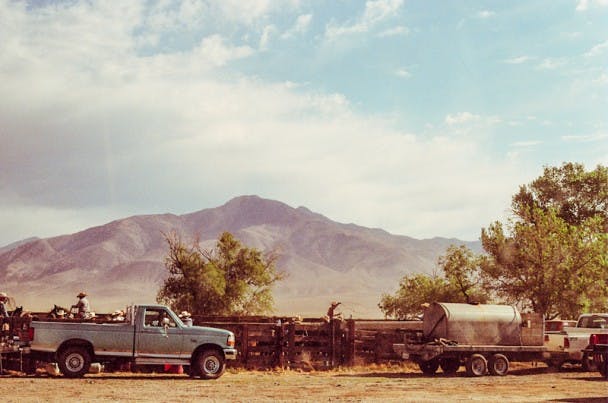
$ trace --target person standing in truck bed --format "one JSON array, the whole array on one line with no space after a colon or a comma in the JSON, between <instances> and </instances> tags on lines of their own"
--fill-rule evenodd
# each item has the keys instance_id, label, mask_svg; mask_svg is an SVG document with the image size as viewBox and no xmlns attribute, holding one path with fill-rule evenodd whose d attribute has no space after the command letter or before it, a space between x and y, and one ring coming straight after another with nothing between
<instances>
[{"instance_id":1,"label":"person standing in truck bed","mask_svg":"<svg viewBox=\"0 0 608 403\"><path fill-rule=\"evenodd\" d=\"M72 309L75 308L78 310L77 314L77 318L85 319L90 317L90 304L87 298L86 299L87 294L84 292L80 292L76 297L80 299L79 300L76 304L71 307Z\"/></svg>"},{"instance_id":2,"label":"person standing in truck bed","mask_svg":"<svg viewBox=\"0 0 608 403\"><path fill-rule=\"evenodd\" d=\"M8 313L6 307L6 302L8 298L8 295L4 292L0 292L0 320L3 320L8 317Z\"/></svg>"}]
</instances>

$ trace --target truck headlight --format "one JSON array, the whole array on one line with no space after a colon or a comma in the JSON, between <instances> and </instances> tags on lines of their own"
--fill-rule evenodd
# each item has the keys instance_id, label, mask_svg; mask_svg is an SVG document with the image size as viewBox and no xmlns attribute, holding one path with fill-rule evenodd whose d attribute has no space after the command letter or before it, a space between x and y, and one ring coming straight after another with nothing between
<instances>
[{"instance_id":1,"label":"truck headlight","mask_svg":"<svg viewBox=\"0 0 608 403\"><path fill-rule=\"evenodd\" d=\"M233 333L230 333L228 336L226 345L227 344L230 347L234 347L235 345L235 337Z\"/></svg>"}]
</instances>

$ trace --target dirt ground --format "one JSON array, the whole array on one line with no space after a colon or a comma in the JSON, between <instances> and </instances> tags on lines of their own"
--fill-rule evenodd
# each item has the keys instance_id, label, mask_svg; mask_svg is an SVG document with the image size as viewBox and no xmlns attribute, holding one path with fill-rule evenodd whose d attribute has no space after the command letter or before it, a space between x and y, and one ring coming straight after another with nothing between
<instances>
[{"instance_id":1,"label":"dirt ground","mask_svg":"<svg viewBox=\"0 0 608 403\"><path fill-rule=\"evenodd\" d=\"M462 368L455 376L446 376L439 372L434 376L424 376L414 367L369 367L328 371L259 371L229 370L219 380L211 381L191 379L183 375L117 373L90 374L81 379L67 379L60 376L0 376L4 402L85 402L104 401L129 402L133 401L150 402L192 402L203 401L226 402L279 402L283 401L320 402L326 401L369 402L411 401L420 402L472 401L529 402L547 401L562 402L608 402L608 382L597 373L584 372L576 368L552 371L542 364L537 365L512 363L512 370L504 377L487 376L475 378L466 377Z\"/></svg>"}]
</instances>

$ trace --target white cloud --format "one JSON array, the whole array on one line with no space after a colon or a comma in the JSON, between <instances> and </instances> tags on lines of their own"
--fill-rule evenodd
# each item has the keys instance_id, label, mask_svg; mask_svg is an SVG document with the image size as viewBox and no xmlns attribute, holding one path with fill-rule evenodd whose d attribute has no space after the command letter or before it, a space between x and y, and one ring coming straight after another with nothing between
<instances>
[{"instance_id":1,"label":"white cloud","mask_svg":"<svg viewBox=\"0 0 608 403\"><path fill-rule=\"evenodd\" d=\"M395 16L401 8L403 4L403 0L368 0L362 15L354 23L338 24L334 22L330 23L326 28L325 35L327 39L332 40L344 35L349 35L359 33L364 33L369 31L377 25L389 18Z\"/></svg>"},{"instance_id":2,"label":"white cloud","mask_svg":"<svg viewBox=\"0 0 608 403\"><path fill-rule=\"evenodd\" d=\"M477 18L484 19L490 18L496 16L496 13L493 11L487 10L484 10L480 11L476 14Z\"/></svg>"},{"instance_id":3,"label":"white cloud","mask_svg":"<svg viewBox=\"0 0 608 403\"><path fill-rule=\"evenodd\" d=\"M454 125L460 125L479 121L481 120L481 116L473 114L469 112L462 112L455 114L448 114L445 118L445 123L451 126Z\"/></svg>"},{"instance_id":4,"label":"white cloud","mask_svg":"<svg viewBox=\"0 0 608 403\"><path fill-rule=\"evenodd\" d=\"M276 27L273 25L269 25L264 27L262 34L260 38L259 47L262 51L268 49L269 44L271 40L272 36L276 35L278 31Z\"/></svg>"},{"instance_id":5,"label":"white cloud","mask_svg":"<svg viewBox=\"0 0 608 403\"><path fill-rule=\"evenodd\" d=\"M402 6L404 2L403 0L371 0L366 2L365 10L362 18L364 23L369 25L373 25L384 20L389 17L394 16Z\"/></svg>"},{"instance_id":6,"label":"white cloud","mask_svg":"<svg viewBox=\"0 0 608 403\"><path fill-rule=\"evenodd\" d=\"M395 71L395 75L401 78L409 78L411 77L411 73L405 69L399 69Z\"/></svg>"},{"instance_id":7,"label":"white cloud","mask_svg":"<svg viewBox=\"0 0 608 403\"><path fill-rule=\"evenodd\" d=\"M586 57L594 57L599 56L605 53L608 48L608 40L594 46L587 52L585 54Z\"/></svg>"},{"instance_id":8,"label":"white cloud","mask_svg":"<svg viewBox=\"0 0 608 403\"><path fill-rule=\"evenodd\" d=\"M608 5L608 0L579 0L577 4L576 9L578 11L587 11L589 8L594 7L607 7Z\"/></svg>"},{"instance_id":9,"label":"white cloud","mask_svg":"<svg viewBox=\"0 0 608 403\"><path fill-rule=\"evenodd\" d=\"M605 72L601 74L600 75L597 79L593 80L594 83L601 85L607 85L608 83L608 73Z\"/></svg>"},{"instance_id":10,"label":"white cloud","mask_svg":"<svg viewBox=\"0 0 608 403\"><path fill-rule=\"evenodd\" d=\"M409 29L406 27L402 26L398 26L383 31L377 34L378 37L387 37L400 36L404 36L409 34Z\"/></svg>"},{"instance_id":11,"label":"white cloud","mask_svg":"<svg viewBox=\"0 0 608 403\"><path fill-rule=\"evenodd\" d=\"M538 66L537 67L538 69L543 70L553 70L558 68L564 65L565 62L562 60L547 58L543 60L542 60Z\"/></svg>"},{"instance_id":12,"label":"white cloud","mask_svg":"<svg viewBox=\"0 0 608 403\"><path fill-rule=\"evenodd\" d=\"M312 14L307 14L303 15L299 15L297 19L292 31L296 33L302 33L307 31L309 27L312 20Z\"/></svg>"},{"instance_id":13,"label":"white cloud","mask_svg":"<svg viewBox=\"0 0 608 403\"><path fill-rule=\"evenodd\" d=\"M561 139L568 142L594 142L605 141L608 137L608 133L594 133L596 134L578 135L570 135L562 136Z\"/></svg>"},{"instance_id":14,"label":"white cloud","mask_svg":"<svg viewBox=\"0 0 608 403\"><path fill-rule=\"evenodd\" d=\"M195 49L195 53L199 54L216 66L223 66L228 62L233 60L247 57L254 53L253 49L248 46L232 46L226 43L225 39L216 34L202 40L198 49Z\"/></svg>"},{"instance_id":15,"label":"white cloud","mask_svg":"<svg viewBox=\"0 0 608 403\"><path fill-rule=\"evenodd\" d=\"M312 14L304 14L297 17L295 22L293 26L282 34L280 38L287 39L292 38L305 33L308 31L313 18Z\"/></svg>"},{"instance_id":16,"label":"white cloud","mask_svg":"<svg viewBox=\"0 0 608 403\"><path fill-rule=\"evenodd\" d=\"M534 59L528 56L518 56L520 57L516 57L504 60L505 63L510 64L522 64Z\"/></svg>"},{"instance_id":17,"label":"white cloud","mask_svg":"<svg viewBox=\"0 0 608 403\"><path fill-rule=\"evenodd\" d=\"M534 147L534 146L542 144L542 141L534 140L530 140L528 141L523 141L515 142L511 144L512 147L525 148Z\"/></svg>"}]
</instances>

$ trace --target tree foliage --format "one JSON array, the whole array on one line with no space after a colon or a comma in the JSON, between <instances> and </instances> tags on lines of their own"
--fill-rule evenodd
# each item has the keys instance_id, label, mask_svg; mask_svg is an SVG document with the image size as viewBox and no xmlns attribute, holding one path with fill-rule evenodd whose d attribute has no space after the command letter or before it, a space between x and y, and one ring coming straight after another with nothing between
<instances>
[{"instance_id":1,"label":"tree foliage","mask_svg":"<svg viewBox=\"0 0 608 403\"><path fill-rule=\"evenodd\" d=\"M261 252L253 248L246 248L228 232L224 232L218 240L213 250L202 250L197 242L190 246L184 244L179 236L174 233L165 236L168 246L168 254L165 259L165 266L170 274L157 294L157 301L167 304L177 311L185 310L208 315L239 315L262 314L271 312L273 307L272 286L284 276L277 272L274 265L275 260L274 256L263 256Z\"/></svg>"},{"instance_id":2,"label":"tree foliage","mask_svg":"<svg viewBox=\"0 0 608 403\"><path fill-rule=\"evenodd\" d=\"M608 214L608 170L601 166L591 172L585 172L581 164L564 164L559 168L545 168L543 175L527 186L522 186L512 200L513 216L506 226L497 221L482 231L481 240L487 254L480 266L482 277L488 290L492 290L508 301L517 302L551 318L556 317L574 317L583 311L608 308L608 236L607 232Z\"/></svg>"},{"instance_id":3,"label":"tree foliage","mask_svg":"<svg viewBox=\"0 0 608 403\"><path fill-rule=\"evenodd\" d=\"M484 303L488 301L488 296L480 287L480 280L477 275L477 264L478 258L465 246L452 246L447 249L446 254L438 258L438 264L443 272L443 276L435 274L434 275L418 274L406 275L400 282L397 292L393 295L383 294L378 306L387 317L393 317L399 319L412 319L421 316L424 304L436 301L447 302L477 302Z\"/></svg>"},{"instance_id":4,"label":"tree foliage","mask_svg":"<svg viewBox=\"0 0 608 403\"><path fill-rule=\"evenodd\" d=\"M526 220L530 220L529 214L538 208L544 211L554 210L557 216L568 224L577 226L582 224L587 220L594 217L599 217L603 225L603 231L608 233L608 168L598 165L595 170L587 172L582 164L570 163L565 163L560 167L545 167L542 175L530 184L521 186L518 193L512 199L512 209L515 216Z\"/></svg>"},{"instance_id":5,"label":"tree foliage","mask_svg":"<svg viewBox=\"0 0 608 403\"><path fill-rule=\"evenodd\" d=\"M517 302L551 318L558 316L567 317L576 317L580 312L604 306L606 299L601 294L599 285L606 285L606 241L606 235L597 232L601 225L598 219L592 219L579 226L570 225L559 218L553 209L546 212L538 209L529 215L533 221L523 221L512 223L511 234L506 234L503 225L497 222L482 231L482 243L487 255L481 266L482 274L486 282L487 288L493 290L508 301Z\"/></svg>"}]
</instances>

